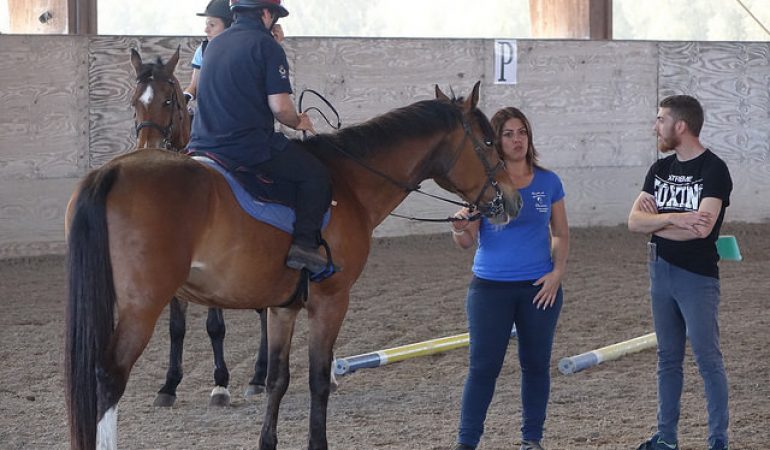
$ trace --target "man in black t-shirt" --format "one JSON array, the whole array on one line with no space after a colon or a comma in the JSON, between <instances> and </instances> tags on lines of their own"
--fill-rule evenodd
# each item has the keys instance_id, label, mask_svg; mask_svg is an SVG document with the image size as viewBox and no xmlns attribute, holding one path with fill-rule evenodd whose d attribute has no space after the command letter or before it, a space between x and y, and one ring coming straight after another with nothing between
<instances>
[{"instance_id":1,"label":"man in black t-shirt","mask_svg":"<svg viewBox=\"0 0 770 450\"><path fill-rule=\"evenodd\" d=\"M658 150L673 154L654 163L647 174L642 192L633 204L628 221L630 231L650 234L649 255L652 313L658 344L658 422L656 434L637 450L677 450L677 429L683 380L682 365L688 336L704 383L708 412L709 450L726 450L728 446L728 387L719 340L718 311L720 291L716 242L730 198L732 183L728 168L720 158L700 143L699 136L704 116L700 103L689 95L674 95L661 100L654 128L658 138Z\"/></svg>"}]
</instances>

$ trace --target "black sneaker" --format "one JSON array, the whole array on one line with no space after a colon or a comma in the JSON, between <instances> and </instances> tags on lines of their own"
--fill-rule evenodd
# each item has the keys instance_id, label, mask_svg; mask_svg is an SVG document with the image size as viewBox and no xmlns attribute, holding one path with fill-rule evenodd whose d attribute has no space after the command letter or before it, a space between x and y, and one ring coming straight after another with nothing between
<instances>
[{"instance_id":1,"label":"black sneaker","mask_svg":"<svg viewBox=\"0 0 770 450\"><path fill-rule=\"evenodd\" d=\"M729 450L728 445L721 440L717 439L713 444L709 446L709 450Z\"/></svg>"},{"instance_id":2,"label":"black sneaker","mask_svg":"<svg viewBox=\"0 0 770 450\"><path fill-rule=\"evenodd\" d=\"M305 268L312 273L322 272L327 267L327 261L326 257L320 254L317 249L305 247L296 244L292 244L289 250L286 262L287 267L298 270Z\"/></svg>"},{"instance_id":3,"label":"black sneaker","mask_svg":"<svg viewBox=\"0 0 770 450\"><path fill-rule=\"evenodd\" d=\"M669 443L662 440L656 433L652 438L646 441L639 446L636 450L679 450L678 443Z\"/></svg>"},{"instance_id":4,"label":"black sneaker","mask_svg":"<svg viewBox=\"0 0 770 450\"><path fill-rule=\"evenodd\" d=\"M522 440L520 448L520 450L544 450L539 441L523 440Z\"/></svg>"},{"instance_id":5,"label":"black sneaker","mask_svg":"<svg viewBox=\"0 0 770 450\"><path fill-rule=\"evenodd\" d=\"M457 443L453 448L452 446L452 450L474 450L477 448L474 446L472 446L460 443Z\"/></svg>"}]
</instances>

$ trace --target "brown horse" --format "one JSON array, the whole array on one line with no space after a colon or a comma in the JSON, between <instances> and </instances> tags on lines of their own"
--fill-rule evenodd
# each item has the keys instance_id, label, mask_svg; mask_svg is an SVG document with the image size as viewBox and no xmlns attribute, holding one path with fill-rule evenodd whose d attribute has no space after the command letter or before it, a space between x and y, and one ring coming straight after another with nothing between
<instances>
[{"instance_id":1,"label":"brown horse","mask_svg":"<svg viewBox=\"0 0 770 450\"><path fill-rule=\"evenodd\" d=\"M144 63L141 56L135 49L131 49L131 61L136 77L136 86L131 99L134 115L137 149L164 148L174 151L183 151L189 141L191 126L190 117L182 101L184 97L180 84L174 74L179 58L179 47L165 65L158 57L156 62ZM188 302L174 296L169 306L169 332L170 340L169 363L166 373L166 379L153 402L154 406L171 407L176 403L177 389L183 378L182 360L184 339L186 331L186 315ZM222 308L208 308L206 327L214 355L214 387L210 395L209 406L226 406L230 405L229 372L224 357L224 340L226 329ZM248 398L264 392L267 365L267 316L265 310L260 308L261 338L256 360L254 374L244 394Z\"/></svg>"},{"instance_id":2,"label":"brown horse","mask_svg":"<svg viewBox=\"0 0 770 450\"><path fill-rule=\"evenodd\" d=\"M423 179L430 179L480 209L494 223L505 223L518 214L522 199L511 184L492 145L492 127L478 107L479 83L466 100L449 98L436 88L437 100L424 100L331 135L319 135L300 144L326 162L332 176L335 205L324 234L342 271L321 282L311 284L306 303L291 301L304 274L287 268L284 263L291 239L289 234L255 220L241 210L222 175L192 159L168 151L143 150L120 156L86 176L71 199L67 214L69 297L67 324L66 385L72 448L116 447L117 438L117 404L124 391L132 367L148 343L160 313L174 294L194 303L223 308L268 308L269 357L266 407L258 446L264 450L276 448L279 404L289 385L289 355L295 320L303 306L307 310L310 396L309 450L327 449L326 425L333 346L348 307L350 290L365 266L373 230Z\"/></svg>"}]
</instances>

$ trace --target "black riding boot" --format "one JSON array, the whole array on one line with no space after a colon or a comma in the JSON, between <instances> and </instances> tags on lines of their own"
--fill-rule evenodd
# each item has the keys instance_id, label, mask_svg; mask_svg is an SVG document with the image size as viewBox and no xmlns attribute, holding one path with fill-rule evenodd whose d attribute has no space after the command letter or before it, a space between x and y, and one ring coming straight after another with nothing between
<instances>
[{"instance_id":1,"label":"black riding boot","mask_svg":"<svg viewBox=\"0 0 770 450\"><path fill-rule=\"evenodd\" d=\"M289 268L300 270L304 268L308 269L311 273L315 273L323 271L327 265L327 258L318 252L318 247L308 247L295 243L291 245L288 254L286 264Z\"/></svg>"}]
</instances>

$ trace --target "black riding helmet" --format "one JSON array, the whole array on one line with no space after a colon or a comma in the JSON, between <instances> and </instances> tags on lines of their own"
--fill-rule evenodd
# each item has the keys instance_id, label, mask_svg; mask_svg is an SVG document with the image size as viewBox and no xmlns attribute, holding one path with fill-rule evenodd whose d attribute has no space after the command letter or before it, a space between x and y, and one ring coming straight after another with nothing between
<instances>
[{"instance_id":1,"label":"black riding helmet","mask_svg":"<svg viewBox=\"0 0 770 450\"><path fill-rule=\"evenodd\" d=\"M267 8L274 12L277 18L282 18L288 16L289 12L281 4L281 0L229 0L231 10L236 11L239 9L248 9Z\"/></svg>"},{"instance_id":2,"label":"black riding helmet","mask_svg":"<svg viewBox=\"0 0 770 450\"><path fill-rule=\"evenodd\" d=\"M224 23L226 28L232 24L233 20L233 16L229 6L229 0L211 0L203 13L197 13L196 16L209 17L215 17L221 19Z\"/></svg>"}]
</instances>

